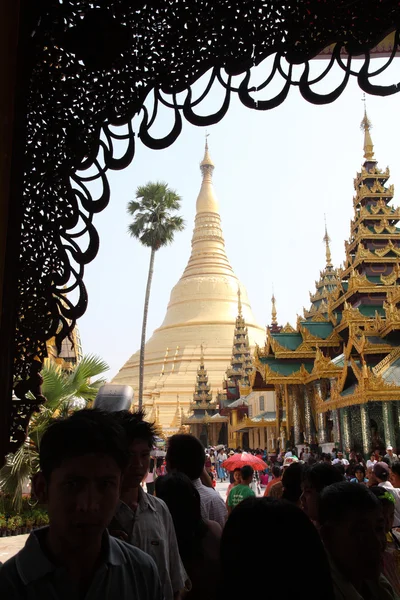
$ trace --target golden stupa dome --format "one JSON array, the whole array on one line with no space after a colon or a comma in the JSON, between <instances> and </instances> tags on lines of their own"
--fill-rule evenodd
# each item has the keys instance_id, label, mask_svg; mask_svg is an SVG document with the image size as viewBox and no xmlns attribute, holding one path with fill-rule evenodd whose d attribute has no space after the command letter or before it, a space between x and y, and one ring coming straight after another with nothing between
<instances>
[{"instance_id":1,"label":"golden stupa dome","mask_svg":"<svg viewBox=\"0 0 400 600\"><path fill-rule=\"evenodd\" d=\"M146 343L143 405L159 407L159 419L166 432L172 424L176 410L177 395L183 409L187 410L192 399L196 375L201 355L201 345L205 349L209 381L214 395L221 386L225 371L231 360L235 321L238 311L238 290L240 290L243 317L247 323L250 346L263 345L265 340L265 330L257 324L251 310L246 290L235 275L226 254L218 203L212 181L214 165L206 142L205 156L200 164L202 182L196 205L196 214L193 234L191 255L182 276L172 290L164 321ZM113 379L113 383L132 385L137 396L139 373L139 352L136 352L125 364Z\"/></svg>"}]
</instances>

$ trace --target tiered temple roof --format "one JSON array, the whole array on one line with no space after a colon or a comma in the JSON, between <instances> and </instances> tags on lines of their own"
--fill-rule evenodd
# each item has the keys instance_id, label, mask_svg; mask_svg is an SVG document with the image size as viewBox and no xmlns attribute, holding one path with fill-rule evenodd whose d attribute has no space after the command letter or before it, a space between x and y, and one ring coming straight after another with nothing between
<instances>
[{"instance_id":1,"label":"tiered temple roof","mask_svg":"<svg viewBox=\"0 0 400 600\"><path fill-rule=\"evenodd\" d=\"M227 418L220 415L217 402L213 402L210 384L209 385L207 371L205 367L203 346L201 346L201 355L200 364L197 372L195 388L193 396L193 401L190 405L190 410L193 413L180 424L190 425L196 423L207 423L212 422L219 423L226 422Z\"/></svg>"},{"instance_id":2,"label":"tiered temple roof","mask_svg":"<svg viewBox=\"0 0 400 600\"><path fill-rule=\"evenodd\" d=\"M330 247L330 239L325 225L325 234L323 239L326 247L326 263L325 268L321 271L319 280L315 282L316 291L310 294L311 307L308 311L304 309L304 318L308 321L312 321L316 315L322 315L325 319L328 315L332 302L337 299L341 289L340 271L332 265L332 261Z\"/></svg>"},{"instance_id":3,"label":"tiered temple roof","mask_svg":"<svg viewBox=\"0 0 400 600\"><path fill-rule=\"evenodd\" d=\"M394 430L392 426L394 411L398 406L387 401L400 399L400 230L397 226L400 216L400 209L390 205L394 192L393 185L387 185L390 173L388 168L382 170L377 165L370 132L371 124L365 111L361 125L364 135L364 164L354 180L355 195L353 199L354 216L351 222L350 238L345 244L346 256L343 270L335 270L332 264L328 235L325 231L326 265L316 285L316 292L311 295L311 308L298 318L296 326L287 325L279 332L267 327L267 340L265 348L256 350L256 369L266 383L272 383L276 386L289 385L291 390L301 394L306 406L310 397L315 422L323 423L322 414L338 409L380 401L384 415L386 443L393 442ZM364 411L361 421L363 430L363 448L368 450L369 413ZM349 430L348 417L341 412L343 430ZM378 410L371 405L372 414Z\"/></svg>"},{"instance_id":4,"label":"tiered temple roof","mask_svg":"<svg viewBox=\"0 0 400 600\"><path fill-rule=\"evenodd\" d=\"M238 314L236 318L231 362L226 372L229 388L233 384L237 387L240 395L247 395L250 391L250 378L254 370L250 349L247 327L242 312L240 288L238 291Z\"/></svg>"}]
</instances>

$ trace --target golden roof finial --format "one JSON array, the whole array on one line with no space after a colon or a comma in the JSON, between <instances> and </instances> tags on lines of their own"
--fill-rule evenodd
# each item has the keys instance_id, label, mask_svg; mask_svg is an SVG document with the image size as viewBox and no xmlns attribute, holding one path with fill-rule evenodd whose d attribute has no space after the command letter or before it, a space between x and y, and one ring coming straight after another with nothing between
<instances>
[{"instance_id":1,"label":"golden roof finial","mask_svg":"<svg viewBox=\"0 0 400 600\"><path fill-rule=\"evenodd\" d=\"M325 242L326 248L326 266L329 267L333 267L332 262L330 246L330 241L331 241L328 234L326 220L326 215L325 218L325 234L323 240Z\"/></svg>"},{"instance_id":2,"label":"golden roof finial","mask_svg":"<svg viewBox=\"0 0 400 600\"><path fill-rule=\"evenodd\" d=\"M200 365L203 366L204 366L204 350L203 343L201 344L201 348Z\"/></svg>"},{"instance_id":3,"label":"golden roof finial","mask_svg":"<svg viewBox=\"0 0 400 600\"><path fill-rule=\"evenodd\" d=\"M277 325L277 317L276 300L273 292L271 300L272 304L271 316L272 318L272 325Z\"/></svg>"},{"instance_id":4,"label":"golden roof finial","mask_svg":"<svg viewBox=\"0 0 400 600\"><path fill-rule=\"evenodd\" d=\"M242 309L241 296L241 292L240 287L239 285L237 294L238 296L238 314L241 318L242 314Z\"/></svg>"},{"instance_id":5,"label":"golden roof finial","mask_svg":"<svg viewBox=\"0 0 400 600\"><path fill-rule=\"evenodd\" d=\"M376 162L374 157L374 153L372 139L370 134L370 130L372 126L371 122L368 117L366 107L366 99L365 92L363 96L364 108L364 116L361 122L360 126L362 131L364 131L364 157L366 161L371 161Z\"/></svg>"},{"instance_id":6,"label":"golden roof finial","mask_svg":"<svg viewBox=\"0 0 400 600\"><path fill-rule=\"evenodd\" d=\"M204 157L201 163L200 162L200 167L204 180L207 176L211 182L212 173L214 169L215 166L209 154L208 139L209 134L207 133L206 132L205 139L205 152Z\"/></svg>"}]
</instances>

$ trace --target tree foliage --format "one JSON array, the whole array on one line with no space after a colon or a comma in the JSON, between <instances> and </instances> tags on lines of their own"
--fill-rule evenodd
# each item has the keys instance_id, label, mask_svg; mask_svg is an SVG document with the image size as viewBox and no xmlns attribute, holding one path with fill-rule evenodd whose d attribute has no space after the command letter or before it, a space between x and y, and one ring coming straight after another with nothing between
<instances>
[{"instance_id":1,"label":"tree foliage","mask_svg":"<svg viewBox=\"0 0 400 600\"><path fill-rule=\"evenodd\" d=\"M42 393L46 397L46 401L40 408L38 413L32 415L28 428L28 437L15 453L8 455L4 466L0 471L0 492L13 495L13 505L16 510L21 508L23 485L39 470L39 460L38 451L43 434L53 418L67 416L75 410L88 406L95 398L98 390L106 381L101 377L92 382L92 378L97 377L109 369L108 365L98 357L93 355L87 355L71 370L66 370L49 359L45 359L43 368L41 373L43 378Z\"/></svg>"}]
</instances>

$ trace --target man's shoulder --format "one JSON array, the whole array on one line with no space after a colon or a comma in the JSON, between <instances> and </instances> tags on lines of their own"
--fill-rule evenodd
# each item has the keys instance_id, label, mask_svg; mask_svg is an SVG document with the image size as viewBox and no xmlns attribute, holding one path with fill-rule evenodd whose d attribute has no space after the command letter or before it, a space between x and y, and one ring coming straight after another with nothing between
<instances>
[{"instance_id":1,"label":"man's shoulder","mask_svg":"<svg viewBox=\"0 0 400 600\"><path fill-rule=\"evenodd\" d=\"M120 562L128 563L136 570L146 569L152 571L157 569L152 558L146 553L137 547L116 538L110 536L110 548L113 558L116 554L122 556L124 560ZM113 559L113 562L118 562L118 560Z\"/></svg>"},{"instance_id":2,"label":"man's shoulder","mask_svg":"<svg viewBox=\"0 0 400 600\"><path fill-rule=\"evenodd\" d=\"M146 494L146 499L148 503L156 512L161 513L165 513L169 515L170 515L169 509L168 508L165 502L161 499L150 494Z\"/></svg>"},{"instance_id":3,"label":"man's shoulder","mask_svg":"<svg viewBox=\"0 0 400 600\"><path fill-rule=\"evenodd\" d=\"M25 597L25 585L18 570L17 561L18 556L22 553L21 549L17 554L10 558L0 566L0 598L10 600L23 600Z\"/></svg>"}]
</instances>

